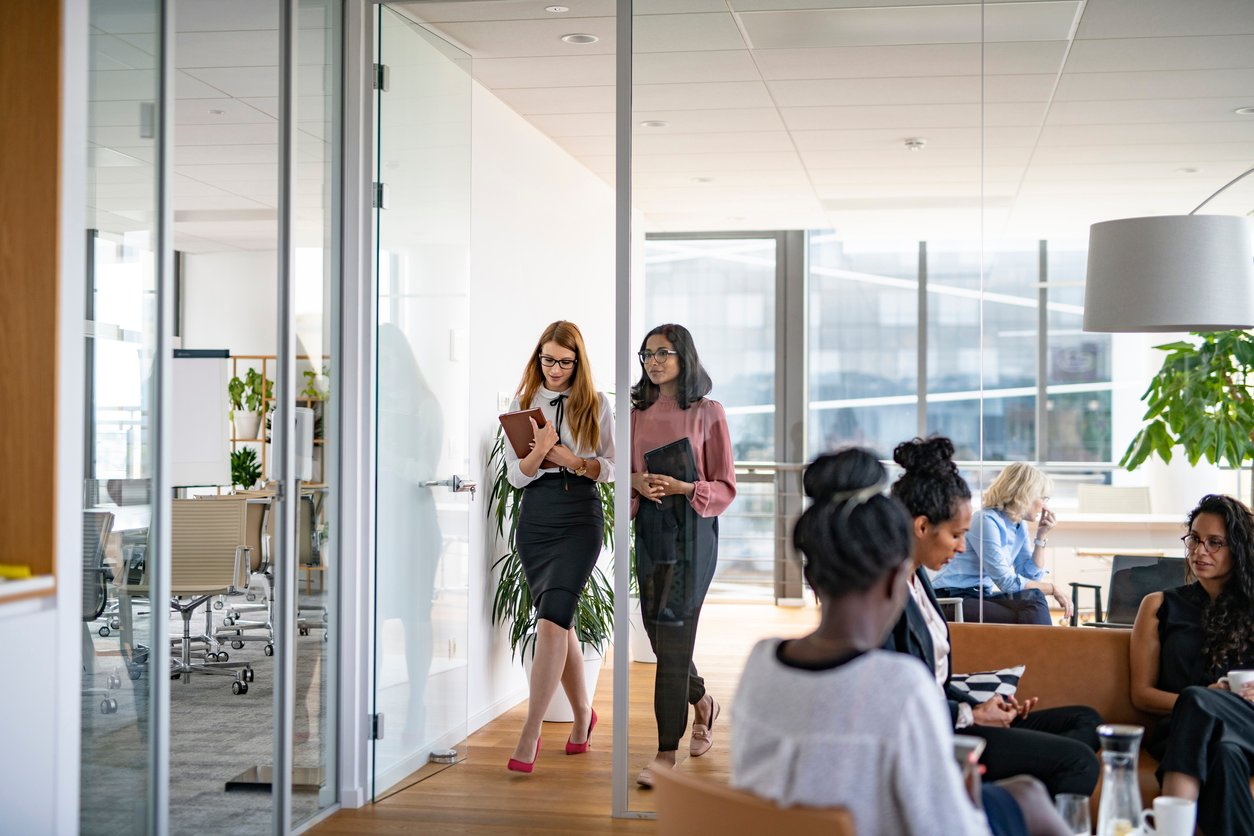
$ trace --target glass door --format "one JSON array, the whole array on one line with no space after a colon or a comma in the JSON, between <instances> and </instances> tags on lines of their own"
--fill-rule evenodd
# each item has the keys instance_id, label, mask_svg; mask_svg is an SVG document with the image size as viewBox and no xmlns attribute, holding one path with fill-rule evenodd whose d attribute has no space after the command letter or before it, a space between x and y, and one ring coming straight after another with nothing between
<instances>
[{"instance_id":1,"label":"glass door","mask_svg":"<svg viewBox=\"0 0 1254 836\"><path fill-rule=\"evenodd\" d=\"M373 753L372 795L376 800L464 758L467 732L468 542L473 490L468 481L468 285L471 81L468 56L444 43L396 10L378 7L375 59L380 68L376 104L376 138L377 454L374 657L374 712L382 717Z\"/></svg>"}]
</instances>

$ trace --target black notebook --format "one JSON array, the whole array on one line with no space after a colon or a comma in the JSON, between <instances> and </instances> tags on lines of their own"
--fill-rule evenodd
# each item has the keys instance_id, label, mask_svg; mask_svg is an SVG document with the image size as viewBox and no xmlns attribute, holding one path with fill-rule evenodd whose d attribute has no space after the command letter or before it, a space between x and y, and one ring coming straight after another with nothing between
<instances>
[{"instance_id":1,"label":"black notebook","mask_svg":"<svg viewBox=\"0 0 1254 836\"><path fill-rule=\"evenodd\" d=\"M698 477L694 456L690 440L686 437L644 453L645 466L648 472L668 476L687 482L696 482Z\"/></svg>"}]
</instances>

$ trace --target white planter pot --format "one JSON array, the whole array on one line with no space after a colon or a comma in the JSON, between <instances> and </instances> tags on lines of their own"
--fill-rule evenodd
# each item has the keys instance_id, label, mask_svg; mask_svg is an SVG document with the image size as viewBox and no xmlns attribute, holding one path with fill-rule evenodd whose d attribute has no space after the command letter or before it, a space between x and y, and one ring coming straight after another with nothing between
<instances>
[{"instance_id":1,"label":"white planter pot","mask_svg":"<svg viewBox=\"0 0 1254 836\"><path fill-rule=\"evenodd\" d=\"M638 597L632 597L630 615L630 656L632 661L647 664L656 664L657 659L645 630L640 601Z\"/></svg>"},{"instance_id":2,"label":"white planter pot","mask_svg":"<svg viewBox=\"0 0 1254 836\"><path fill-rule=\"evenodd\" d=\"M591 645L583 645L585 682L589 701L593 700L599 675L604 659L603 654ZM543 718L545 722L573 722L574 718L573 710L564 690L559 685ZM529 652L524 655L523 664L529 681L533 666L533 653Z\"/></svg>"},{"instance_id":3,"label":"white planter pot","mask_svg":"<svg viewBox=\"0 0 1254 836\"><path fill-rule=\"evenodd\" d=\"M234 435L235 439L258 439L258 432L262 413L237 410L233 412Z\"/></svg>"}]
</instances>

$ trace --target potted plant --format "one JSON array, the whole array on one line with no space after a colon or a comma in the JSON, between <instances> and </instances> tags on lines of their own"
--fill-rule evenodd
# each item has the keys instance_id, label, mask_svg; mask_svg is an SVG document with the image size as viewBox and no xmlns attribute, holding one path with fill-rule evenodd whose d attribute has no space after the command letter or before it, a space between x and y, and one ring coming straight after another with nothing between
<instances>
[{"instance_id":1,"label":"potted plant","mask_svg":"<svg viewBox=\"0 0 1254 836\"><path fill-rule=\"evenodd\" d=\"M247 490L252 488L260 479L262 474L255 449L249 447L242 447L230 453L230 462L232 478L232 484Z\"/></svg>"},{"instance_id":2,"label":"potted plant","mask_svg":"<svg viewBox=\"0 0 1254 836\"><path fill-rule=\"evenodd\" d=\"M237 376L232 377L228 384L228 392L232 413L235 439L257 439L263 405L272 400L272 382L266 379L256 369L248 368L243 379Z\"/></svg>"},{"instance_id":3,"label":"potted plant","mask_svg":"<svg viewBox=\"0 0 1254 836\"><path fill-rule=\"evenodd\" d=\"M492 605L492 624L507 626L512 655L521 655L529 674L536 633L536 614L517 550L514 544L522 491L509 484L504 450L505 438L499 428L489 459L489 494L488 511L507 550L492 566L498 577ZM612 637L614 596L612 585L599 567L595 567L577 606L574 627L584 650L586 681L591 699L601 669L605 644ZM612 483L598 483L605 520L603 548L612 551L614 539L614 487ZM571 722L574 713L560 688L544 717L546 721Z\"/></svg>"},{"instance_id":4,"label":"potted plant","mask_svg":"<svg viewBox=\"0 0 1254 836\"><path fill-rule=\"evenodd\" d=\"M1132 471L1154 454L1169 464L1175 447L1179 447L1192 466L1203 458L1212 464L1224 462L1237 469L1254 456L1254 391L1254 336L1242 330L1190 334L1193 341L1180 341L1155 347L1167 353L1160 370L1153 377L1142 399L1147 405L1143 426L1125 452L1119 464Z\"/></svg>"}]
</instances>

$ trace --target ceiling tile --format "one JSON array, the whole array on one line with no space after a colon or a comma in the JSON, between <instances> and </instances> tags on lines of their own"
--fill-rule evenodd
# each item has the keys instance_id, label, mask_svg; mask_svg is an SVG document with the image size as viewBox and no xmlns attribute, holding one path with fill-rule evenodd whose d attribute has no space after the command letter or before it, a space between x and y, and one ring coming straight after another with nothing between
<instances>
[{"instance_id":1,"label":"ceiling tile","mask_svg":"<svg viewBox=\"0 0 1254 836\"><path fill-rule=\"evenodd\" d=\"M1254 99L1252 95L1244 98L1216 99L1210 98L1188 99L1146 99L1111 101L1056 101L1049 109L1048 125L1098 125L1116 123L1226 122L1245 124L1251 118L1234 113L1237 108L1245 106Z\"/></svg>"},{"instance_id":2,"label":"ceiling tile","mask_svg":"<svg viewBox=\"0 0 1254 836\"><path fill-rule=\"evenodd\" d=\"M913 156L928 156L938 149L980 148L981 139L990 146L1031 148L1035 143L1038 130L1034 127L981 128L977 125L966 128L939 128L926 131L926 147L920 152L910 152L905 143L911 137L910 133L895 129L796 131L791 134L800 153L833 149L881 148L899 149L901 153Z\"/></svg>"},{"instance_id":3,"label":"ceiling tile","mask_svg":"<svg viewBox=\"0 0 1254 836\"><path fill-rule=\"evenodd\" d=\"M669 110L680 109L759 108L770 107L774 104L766 87L761 81L712 83L637 85L633 88L633 111Z\"/></svg>"},{"instance_id":4,"label":"ceiling tile","mask_svg":"<svg viewBox=\"0 0 1254 836\"><path fill-rule=\"evenodd\" d=\"M485 86L494 89L581 86L613 86L615 82L615 59L612 54L526 58L480 58L473 61L473 71L476 79Z\"/></svg>"},{"instance_id":5,"label":"ceiling tile","mask_svg":"<svg viewBox=\"0 0 1254 836\"><path fill-rule=\"evenodd\" d=\"M537 19L533 20L452 22L439 25L438 32L476 58L490 58L613 54L615 45L615 19L611 17L592 17L570 18L564 16L560 19ZM584 33L598 36L598 43L574 45L561 41L561 36L572 33Z\"/></svg>"},{"instance_id":6,"label":"ceiling tile","mask_svg":"<svg viewBox=\"0 0 1254 836\"><path fill-rule=\"evenodd\" d=\"M1056 99L1060 101L1078 100L1144 99L1254 96L1254 68L1241 69L1125 72L1076 73L1066 72L1059 83Z\"/></svg>"},{"instance_id":7,"label":"ceiling tile","mask_svg":"<svg viewBox=\"0 0 1254 836\"><path fill-rule=\"evenodd\" d=\"M1207 37L1126 38L1094 40L1076 40L1067 59L1067 71L1072 72L1098 72L1243 68L1254 66L1254 35L1216 35Z\"/></svg>"},{"instance_id":8,"label":"ceiling tile","mask_svg":"<svg viewBox=\"0 0 1254 836\"><path fill-rule=\"evenodd\" d=\"M745 48L745 43L733 17L729 12L718 14L691 14L635 15L633 22L632 47L634 53L669 52L690 52L700 50L733 50Z\"/></svg>"},{"instance_id":9,"label":"ceiling tile","mask_svg":"<svg viewBox=\"0 0 1254 836\"><path fill-rule=\"evenodd\" d=\"M852 128L860 129L895 128L914 130L979 126L982 122L991 126L1034 126L1043 123L1046 111L1045 103L996 103L984 105L973 104L958 104L871 105L836 107L783 108L781 112L789 129L798 131Z\"/></svg>"},{"instance_id":10,"label":"ceiling tile","mask_svg":"<svg viewBox=\"0 0 1254 836\"><path fill-rule=\"evenodd\" d=\"M1127 145L1145 144L1154 145L1184 143L1254 142L1254 119L1250 119L1248 124L1226 123L1207 123L1131 125L1077 126L1048 125L1041 131L1040 146Z\"/></svg>"},{"instance_id":11,"label":"ceiling tile","mask_svg":"<svg viewBox=\"0 0 1254 836\"><path fill-rule=\"evenodd\" d=\"M533 88L506 89L494 91L497 96L517 112L525 116L542 114L615 113L615 89L611 86L593 87Z\"/></svg>"},{"instance_id":12,"label":"ceiling tile","mask_svg":"<svg viewBox=\"0 0 1254 836\"><path fill-rule=\"evenodd\" d=\"M761 78L750 52L745 49L735 50L716 50L704 51L636 53L633 57L633 83L638 84L748 81L755 81Z\"/></svg>"},{"instance_id":13,"label":"ceiling tile","mask_svg":"<svg viewBox=\"0 0 1254 836\"><path fill-rule=\"evenodd\" d=\"M741 12L740 17L753 49L764 49L921 44L972 43L987 42L1065 40L1069 37L1080 3L1071 1L979 5L973 4L899 7L827 9L809 11Z\"/></svg>"},{"instance_id":14,"label":"ceiling tile","mask_svg":"<svg viewBox=\"0 0 1254 836\"><path fill-rule=\"evenodd\" d=\"M1076 34L1077 39L1254 34L1254 4L1244 0L1197 0L1190 2L1175 0L1136 0L1136 2L1089 2Z\"/></svg>"}]
</instances>

